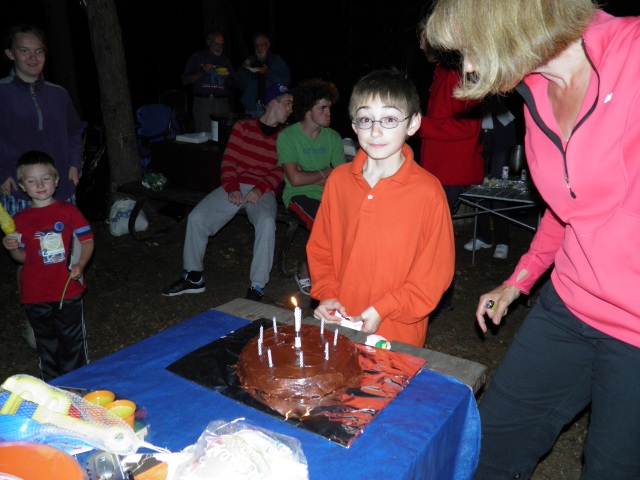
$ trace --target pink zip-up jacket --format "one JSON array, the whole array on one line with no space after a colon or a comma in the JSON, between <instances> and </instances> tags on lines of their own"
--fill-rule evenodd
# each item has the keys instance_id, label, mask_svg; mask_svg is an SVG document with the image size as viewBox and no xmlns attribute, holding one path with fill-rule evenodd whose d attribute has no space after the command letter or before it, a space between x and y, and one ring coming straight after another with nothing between
<instances>
[{"instance_id":1,"label":"pink zip-up jacket","mask_svg":"<svg viewBox=\"0 0 640 480\"><path fill-rule=\"evenodd\" d=\"M506 282L527 294L542 274L555 262L551 280L560 297L573 314L592 327L629 344L640 347L640 17L617 18L599 11L583 35L583 48L593 67L589 87L569 141L565 142L553 114L547 94L548 81L539 74L529 75L517 88L526 100L526 154L532 179L548 206L528 252L520 260L513 274Z\"/></svg>"}]
</instances>

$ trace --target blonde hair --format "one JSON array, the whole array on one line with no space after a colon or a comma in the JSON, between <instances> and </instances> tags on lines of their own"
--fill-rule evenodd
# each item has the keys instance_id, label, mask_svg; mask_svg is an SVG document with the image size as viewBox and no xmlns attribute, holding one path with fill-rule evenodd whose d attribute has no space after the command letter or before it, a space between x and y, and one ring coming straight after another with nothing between
<instances>
[{"instance_id":1,"label":"blonde hair","mask_svg":"<svg viewBox=\"0 0 640 480\"><path fill-rule=\"evenodd\" d=\"M463 63L470 63L475 69L473 74L464 75L461 83L455 91L455 96L459 98L480 99L490 94L504 93L512 89L527 75L554 58L572 43L580 38L593 17L597 6L592 0L438 0L426 22L425 35L431 45L438 49L461 52Z\"/></svg>"}]
</instances>

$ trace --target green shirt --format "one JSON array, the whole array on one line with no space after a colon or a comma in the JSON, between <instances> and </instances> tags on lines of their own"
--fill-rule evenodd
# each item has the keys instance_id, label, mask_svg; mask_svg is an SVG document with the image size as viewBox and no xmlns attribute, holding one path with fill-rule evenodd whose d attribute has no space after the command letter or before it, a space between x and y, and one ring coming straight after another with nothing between
<instances>
[{"instance_id":1,"label":"green shirt","mask_svg":"<svg viewBox=\"0 0 640 480\"><path fill-rule=\"evenodd\" d=\"M330 166L335 166L345 163L344 151L340 135L335 131L329 128L322 128L317 138L313 139L303 131L300 123L298 122L281 131L277 140L278 164L293 163L300 165L303 170L309 172L318 171ZM283 194L283 200L286 207L293 196L303 195L314 199L321 200L324 187L316 184L293 187L285 175L285 186Z\"/></svg>"}]
</instances>

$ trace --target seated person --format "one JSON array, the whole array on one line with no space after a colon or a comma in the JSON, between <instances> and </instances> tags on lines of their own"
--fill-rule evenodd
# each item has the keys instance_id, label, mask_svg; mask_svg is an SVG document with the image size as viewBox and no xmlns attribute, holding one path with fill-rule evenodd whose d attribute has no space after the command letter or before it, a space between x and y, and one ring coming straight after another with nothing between
<instances>
[{"instance_id":1,"label":"seated person","mask_svg":"<svg viewBox=\"0 0 640 480\"><path fill-rule=\"evenodd\" d=\"M298 121L281 132L277 140L278 162L284 170L285 187L283 194L283 201L288 210L298 222L310 231L318 209L326 180L335 166L345 163L344 151L340 134L329 128L331 117L331 107L339 98L338 92L334 84L319 79L302 82L296 90L295 98L294 115ZM300 262L296 278L300 291L309 296L311 285L306 256Z\"/></svg>"},{"instance_id":2,"label":"seated person","mask_svg":"<svg viewBox=\"0 0 640 480\"><path fill-rule=\"evenodd\" d=\"M420 128L421 119L418 94L412 82L397 70L380 70L366 75L355 85L349 105L349 113L361 148L352 162L336 167L326 183L322 200L307 246L307 254L312 282L311 296L321 301L313 314L317 319L323 318L329 323L339 323L340 319L334 314L336 310L343 316L353 315L352 321L363 321L363 332L376 333L391 341L399 341L419 347L424 347L429 316L453 279L455 254L452 222L445 194L439 180L415 163L412 149L404 142Z\"/></svg>"},{"instance_id":3,"label":"seated person","mask_svg":"<svg viewBox=\"0 0 640 480\"><path fill-rule=\"evenodd\" d=\"M239 120L234 126L222 159L221 168L221 185L202 200L188 216L183 258L184 276L161 291L163 296L173 296L189 293L200 293L205 291L205 285L203 261L209 237L214 235L236 215L241 208L245 208L250 222L255 227L255 238L250 275L251 285L245 298L260 301L263 295L263 290L268 281L274 257L277 204L275 193L283 178L283 172L277 163L276 142L278 133L292 111L293 97L286 86L274 85L267 90L263 100L266 112L259 118Z\"/></svg>"}]
</instances>

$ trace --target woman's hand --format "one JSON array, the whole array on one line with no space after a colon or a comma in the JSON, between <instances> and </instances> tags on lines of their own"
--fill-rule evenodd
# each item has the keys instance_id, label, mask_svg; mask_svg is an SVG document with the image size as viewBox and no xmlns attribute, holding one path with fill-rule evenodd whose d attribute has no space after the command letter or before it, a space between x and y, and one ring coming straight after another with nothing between
<instances>
[{"instance_id":1,"label":"woman's hand","mask_svg":"<svg viewBox=\"0 0 640 480\"><path fill-rule=\"evenodd\" d=\"M478 306L476 312L476 317L481 330L486 333L487 327L485 319L485 315L489 317L494 325L499 325L502 318L507 314L509 305L520 296L521 292L515 287L507 284L503 284L490 292L484 294L480 297Z\"/></svg>"}]
</instances>

